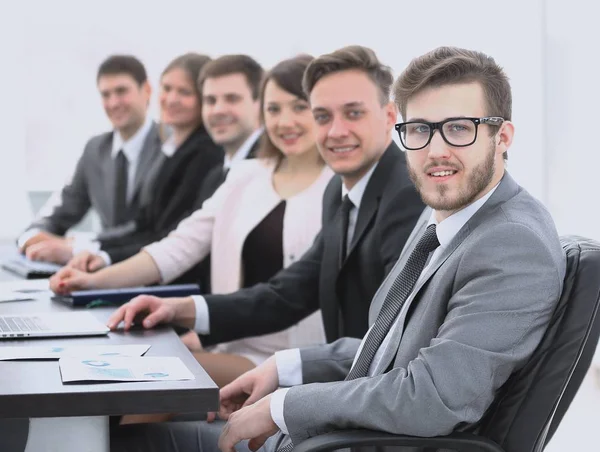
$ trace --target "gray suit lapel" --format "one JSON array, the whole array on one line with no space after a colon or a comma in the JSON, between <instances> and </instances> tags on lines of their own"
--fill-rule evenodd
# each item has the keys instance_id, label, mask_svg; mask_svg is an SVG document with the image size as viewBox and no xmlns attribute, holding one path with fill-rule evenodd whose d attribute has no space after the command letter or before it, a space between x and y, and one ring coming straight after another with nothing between
<instances>
[{"instance_id":1,"label":"gray suit lapel","mask_svg":"<svg viewBox=\"0 0 600 452\"><path fill-rule=\"evenodd\" d=\"M419 293L423 287L432 277L442 264L450 257L469 235L488 215L490 211L497 208L517 194L520 188L506 171L503 179L494 193L479 210L469 220L456 235L432 265L427 269L425 274L419 280L413 290L414 295L403 307L400 315L402 316L396 324L396 327L380 362L375 370L376 374L384 373L395 356L399 347L406 319L406 314L414 301L418 302ZM373 301L369 317L370 325L374 322L392 283L402 270L408 257L416 245L417 238L421 236L427 225L431 210L426 208L410 236L398 262L384 283L378 291ZM425 216L428 211L429 215Z\"/></svg>"},{"instance_id":2,"label":"gray suit lapel","mask_svg":"<svg viewBox=\"0 0 600 452\"><path fill-rule=\"evenodd\" d=\"M159 135L157 123L153 123L148 133L144 142L142 151L141 151L134 179L134 186L131 199L134 200L138 194L144 182L147 178L149 171L152 167L156 159L161 152L161 141Z\"/></svg>"}]
</instances>

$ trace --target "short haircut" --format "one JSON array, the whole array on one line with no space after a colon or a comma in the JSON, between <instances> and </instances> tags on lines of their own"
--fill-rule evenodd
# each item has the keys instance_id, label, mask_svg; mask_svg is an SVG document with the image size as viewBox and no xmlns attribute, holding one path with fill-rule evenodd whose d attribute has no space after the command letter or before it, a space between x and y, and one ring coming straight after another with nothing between
<instances>
[{"instance_id":1,"label":"short haircut","mask_svg":"<svg viewBox=\"0 0 600 452\"><path fill-rule=\"evenodd\" d=\"M196 97L201 104L202 100L202 97L196 82L203 67L211 61L210 57L206 55L190 52L177 57L169 63L162 73L162 76L174 69L182 69L187 75L194 88Z\"/></svg>"},{"instance_id":2,"label":"short haircut","mask_svg":"<svg viewBox=\"0 0 600 452\"><path fill-rule=\"evenodd\" d=\"M264 124L264 94L267 83L271 80L278 85L281 89L295 96L308 102L307 96L302 87L303 74L310 63L315 58L309 55L303 54L290 59L284 60L273 67L265 76L261 86L260 101L260 114L261 120ZM257 156L261 158L282 158L283 156L280 150L274 145L269 137L267 132L262 134L260 145Z\"/></svg>"},{"instance_id":3,"label":"short haircut","mask_svg":"<svg viewBox=\"0 0 600 452\"><path fill-rule=\"evenodd\" d=\"M126 74L132 77L137 83L140 86L147 81L147 74L144 66L139 59L130 55L112 55L101 63L98 69L96 82L98 82L101 77L107 75L113 75Z\"/></svg>"},{"instance_id":4,"label":"short haircut","mask_svg":"<svg viewBox=\"0 0 600 452\"><path fill-rule=\"evenodd\" d=\"M502 67L497 64L493 58L481 52L452 47L440 47L412 60L396 81L394 89L395 102L403 118L407 120L406 115L407 103L412 97L426 89L448 85L468 83L479 83L483 89L485 100L485 116L499 116L509 121L512 115L512 94L509 80ZM490 125L490 135L493 136L498 130L499 126ZM505 160L509 157L506 151L503 156Z\"/></svg>"},{"instance_id":5,"label":"short haircut","mask_svg":"<svg viewBox=\"0 0 600 452\"><path fill-rule=\"evenodd\" d=\"M507 120L511 120L512 108L512 97L509 79L503 70L492 57L480 52L452 47L439 47L430 52L412 60L396 81L394 89L395 101L402 116L406 120L406 110L408 101L417 94L428 88L457 84L477 82L482 86L484 92L486 105L486 116L500 116Z\"/></svg>"},{"instance_id":6,"label":"short haircut","mask_svg":"<svg viewBox=\"0 0 600 452\"><path fill-rule=\"evenodd\" d=\"M240 73L244 75L250 88L254 100L259 98L260 87L264 71L260 64L250 56L241 54L234 54L232 55L225 55L215 59L205 65L199 75L197 82L200 93L204 82L208 78L215 78L228 75Z\"/></svg>"},{"instance_id":7,"label":"short haircut","mask_svg":"<svg viewBox=\"0 0 600 452\"><path fill-rule=\"evenodd\" d=\"M304 90L309 95L319 80L330 74L348 70L355 70L364 72L373 82L378 88L380 95L380 101L383 106L390 101L390 94L393 81L393 77L391 69L387 66L382 64L373 50L362 46L355 45L342 48L331 53L319 56L309 65L305 73L303 83Z\"/></svg>"}]
</instances>

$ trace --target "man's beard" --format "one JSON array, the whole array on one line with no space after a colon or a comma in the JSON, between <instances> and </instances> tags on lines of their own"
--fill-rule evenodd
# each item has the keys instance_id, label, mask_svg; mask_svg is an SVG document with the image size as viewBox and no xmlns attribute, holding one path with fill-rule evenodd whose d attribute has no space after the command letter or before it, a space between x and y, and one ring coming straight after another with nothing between
<instances>
[{"instance_id":1,"label":"man's beard","mask_svg":"<svg viewBox=\"0 0 600 452\"><path fill-rule=\"evenodd\" d=\"M457 211L467 206L473 202L492 181L495 171L495 146L491 145L485 160L471 171L466 182L466 186L459 186L457 195L454 199L446 197L450 187L446 184L438 184L437 191L434 195L424 192L421 180L410 165L408 165L409 173L411 179L415 185L424 203L435 210L444 211ZM427 177L424 173L422 177Z\"/></svg>"}]
</instances>

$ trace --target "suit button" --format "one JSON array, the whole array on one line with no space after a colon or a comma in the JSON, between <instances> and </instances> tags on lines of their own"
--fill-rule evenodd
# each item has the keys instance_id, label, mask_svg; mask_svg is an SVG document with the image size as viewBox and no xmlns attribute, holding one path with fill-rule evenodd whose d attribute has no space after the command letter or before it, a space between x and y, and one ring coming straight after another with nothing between
<instances>
[{"instance_id":1,"label":"suit button","mask_svg":"<svg viewBox=\"0 0 600 452\"><path fill-rule=\"evenodd\" d=\"M295 255L292 254L290 255L289 256L290 261L293 261L295 259Z\"/></svg>"}]
</instances>

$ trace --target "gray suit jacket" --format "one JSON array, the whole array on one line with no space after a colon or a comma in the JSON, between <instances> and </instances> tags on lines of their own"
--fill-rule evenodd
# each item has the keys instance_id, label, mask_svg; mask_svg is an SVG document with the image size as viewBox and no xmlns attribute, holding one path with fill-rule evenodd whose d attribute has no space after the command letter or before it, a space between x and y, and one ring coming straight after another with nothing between
<instances>
[{"instance_id":1,"label":"gray suit jacket","mask_svg":"<svg viewBox=\"0 0 600 452\"><path fill-rule=\"evenodd\" d=\"M49 216L37 219L26 229L37 228L59 235L63 235L83 218L91 207L98 212L103 229L116 226L118 213L114 210L115 178L116 174L115 161L111 156L113 132L109 132L91 138L86 145L83 154L77 164L72 181L62 189L60 203ZM123 218L131 219L135 217L139 207L139 193L143 186L152 182L146 177L149 170L161 152L161 144L157 126L154 122L146 137L136 170L134 194Z\"/></svg>"},{"instance_id":2,"label":"gray suit jacket","mask_svg":"<svg viewBox=\"0 0 600 452\"><path fill-rule=\"evenodd\" d=\"M498 188L482 207L463 227L416 287L416 295L407 310L408 314L397 325L383 360L372 377L342 382L349 370L360 343L357 339L341 339L332 344L301 351L304 384L290 389L285 398L284 417L294 443L333 430L351 428L367 428L399 434L434 436L472 427L478 422L492 402L497 391L514 371L523 365L539 343L561 292L565 268L565 258L551 217L544 207L523 189L506 173ZM369 323L373 324L392 282L400 272L426 226L431 210L427 208L408 241L397 263L374 297L369 314Z\"/></svg>"}]
</instances>

